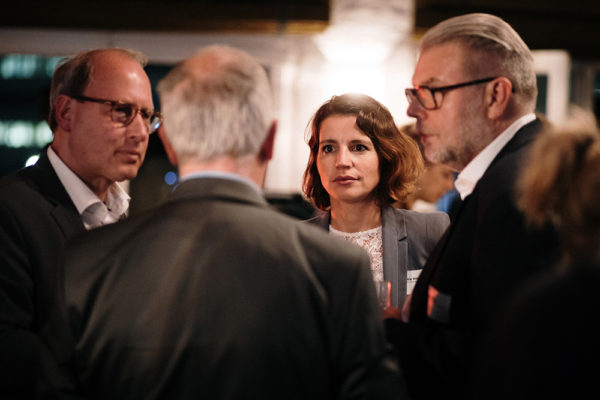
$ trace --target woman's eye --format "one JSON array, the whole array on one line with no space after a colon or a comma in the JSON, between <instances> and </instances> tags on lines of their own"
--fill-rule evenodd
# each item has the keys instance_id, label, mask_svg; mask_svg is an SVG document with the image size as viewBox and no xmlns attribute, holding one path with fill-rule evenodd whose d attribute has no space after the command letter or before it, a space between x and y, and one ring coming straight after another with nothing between
<instances>
[{"instance_id":1,"label":"woman's eye","mask_svg":"<svg viewBox=\"0 0 600 400\"><path fill-rule=\"evenodd\" d=\"M367 146L366 146L362 144L357 144L354 146L354 150L357 151L361 152L362 151L368 150Z\"/></svg>"},{"instance_id":2,"label":"woman's eye","mask_svg":"<svg viewBox=\"0 0 600 400\"><path fill-rule=\"evenodd\" d=\"M333 147L330 145L324 145L322 148L322 152L325 153L331 153L329 152L333 151Z\"/></svg>"}]
</instances>

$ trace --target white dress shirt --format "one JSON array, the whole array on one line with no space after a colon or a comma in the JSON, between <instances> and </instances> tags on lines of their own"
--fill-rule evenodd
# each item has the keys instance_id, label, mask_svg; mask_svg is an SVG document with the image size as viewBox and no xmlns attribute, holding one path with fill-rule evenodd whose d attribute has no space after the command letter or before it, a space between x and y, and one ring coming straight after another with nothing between
<instances>
[{"instance_id":1,"label":"white dress shirt","mask_svg":"<svg viewBox=\"0 0 600 400\"><path fill-rule=\"evenodd\" d=\"M455 187L463 200L472 192L475 186L496 156L497 156L505 145L513 138L517 131L527 124L536 119L535 114L531 113L523 116L515 121L503 132L499 135L480 152L459 174L455 182Z\"/></svg>"},{"instance_id":2,"label":"white dress shirt","mask_svg":"<svg viewBox=\"0 0 600 400\"><path fill-rule=\"evenodd\" d=\"M92 191L58 156L51 147L48 147L47 154L50 162L63 186L69 195L81 217L85 227L88 230L103 225L115 222L122 218L126 215L129 205L130 197L122 187L116 182L112 184L109 188L106 199L103 203Z\"/></svg>"}]
</instances>

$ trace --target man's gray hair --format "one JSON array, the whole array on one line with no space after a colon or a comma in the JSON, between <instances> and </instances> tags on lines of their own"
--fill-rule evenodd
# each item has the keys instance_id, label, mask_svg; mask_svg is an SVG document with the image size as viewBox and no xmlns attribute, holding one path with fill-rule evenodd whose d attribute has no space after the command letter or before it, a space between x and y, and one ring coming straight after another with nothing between
<instances>
[{"instance_id":1,"label":"man's gray hair","mask_svg":"<svg viewBox=\"0 0 600 400\"><path fill-rule=\"evenodd\" d=\"M94 67L94 57L99 54L107 52L118 52L127 56L138 62L144 68L147 64L147 57L142 53L138 51L130 49L113 47L115 48L103 48L86 51L77 54L69 58L62 59L55 71L52 78L49 99L49 108L48 123L53 133L57 127L55 103L58 97L64 94L72 96L82 95L87 87Z\"/></svg>"},{"instance_id":2,"label":"man's gray hair","mask_svg":"<svg viewBox=\"0 0 600 400\"><path fill-rule=\"evenodd\" d=\"M159 82L157 89L160 95L165 131L172 146L180 162L190 159L202 161L225 155L237 158L258 153L274 118L272 91L265 68L256 60L245 52L226 46L210 46L197 53L194 57L179 64L164 78Z\"/></svg>"},{"instance_id":3,"label":"man's gray hair","mask_svg":"<svg viewBox=\"0 0 600 400\"><path fill-rule=\"evenodd\" d=\"M422 39L419 49L423 51L429 48L450 42L454 42L467 47L479 53L481 57L472 57L465 61L466 68L474 74L473 79L484 78L488 76L504 76L512 82L517 102L534 107L537 96L537 86L532 53L520 36L508 23L496 16L483 13L473 13L455 17L442 21L427 32ZM486 76L480 76L483 72L487 72ZM491 62L481 62L487 59Z\"/></svg>"}]
</instances>

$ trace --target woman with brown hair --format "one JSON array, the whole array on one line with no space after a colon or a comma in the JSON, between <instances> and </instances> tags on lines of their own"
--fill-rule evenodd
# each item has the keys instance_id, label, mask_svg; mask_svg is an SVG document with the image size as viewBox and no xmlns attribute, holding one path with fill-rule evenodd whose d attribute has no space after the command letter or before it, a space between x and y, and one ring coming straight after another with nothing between
<instances>
[{"instance_id":1,"label":"woman with brown hair","mask_svg":"<svg viewBox=\"0 0 600 400\"><path fill-rule=\"evenodd\" d=\"M309 221L366 249L371 258L371 265L374 281L391 281L391 309L385 314L394 316L409 294L429 254L449 224L449 217L443 212L424 213L394 208L392 204L405 198L414 188L414 184L423 168L423 161L416 143L405 134L400 132L387 108L369 96L357 94L345 94L333 97L322 105L313 116L308 141L310 155L304 175L303 188L305 195L323 212Z\"/></svg>"}]
</instances>

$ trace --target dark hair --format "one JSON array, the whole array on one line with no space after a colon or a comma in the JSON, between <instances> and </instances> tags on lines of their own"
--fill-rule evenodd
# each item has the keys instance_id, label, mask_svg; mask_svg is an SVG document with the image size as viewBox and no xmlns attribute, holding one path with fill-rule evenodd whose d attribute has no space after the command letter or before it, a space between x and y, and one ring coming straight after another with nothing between
<instances>
[{"instance_id":1,"label":"dark hair","mask_svg":"<svg viewBox=\"0 0 600 400\"><path fill-rule=\"evenodd\" d=\"M423 168L423 160L417 145L410 137L400 131L394 121L393 117L387 108L374 99L366 95L356 94L344 94L339 96L334 96L320 107L311 119L310 126L310 136L307 141L310 148L310 154L307 166L303 176L303 193L314 202L315 206L323 210L327 209L330 205L330 198L322 184L316 162L319 147L321 123L327 118L333 115L356 115L356 126L371 139L378 156L379 162L380 181L372 193L376 204L380 207L402 200L414 189L415 182Z\"/></svg>"}]
</instances>

